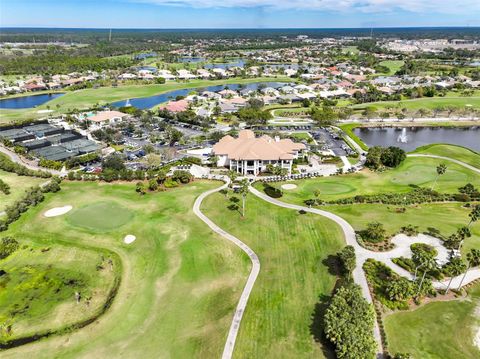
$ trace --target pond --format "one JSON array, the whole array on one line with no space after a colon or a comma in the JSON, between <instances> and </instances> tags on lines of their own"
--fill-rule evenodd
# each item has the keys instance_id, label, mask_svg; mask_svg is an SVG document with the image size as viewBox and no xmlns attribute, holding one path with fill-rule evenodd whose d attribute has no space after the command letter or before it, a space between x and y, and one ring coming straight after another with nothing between
<instances>
[{"instance_id":1,"label":"pond","mask_svg":"<svg viewBox=\"0 0 480 359\"><path fill-rule=\"evenodd\" d=\"M396 146L408 151L412 151L418 147L435 143L445 143L463 146L476 151L480 151L480 126L474 126L470 127L405 127L401 128L397 127L382 127L356 128L352 131L369 146Z\"/></svg>"},{"instance_id":2,"label":"pond","mask_svg":"<svg viewBox=\"0 0 480 359\"><path fill-rule=\"evenodd\" d=\"M24 96L4 99L0 99L0 109L21 109L32 108L43 104L47 102L63 95L63 93L55 93L51 94L44 94Z\"/></svg>"},{"instance_id":3,"label":"pond","mask_svg":"<svg viewBox=\"0 0 480 359\"><path fill-rule=\"evenodd\" d=\"M227 88L233 90L237 90L241 88L256 90L262 87L271 87L276 88L284 86L286 83L274 82L256 82L258 83L238 84L225 84L210 86L196 88L182 89L166 92L161 94L148 97L136 98L114 102L111 106L118 107L122 107L127 105L127 104L135 107L139 109L147 109L168 101L173 100L178 96L186 96L193 91L200 92L206 91L217 92Z\"/></svg>"},{"instance_id":4,"label":"pond","mask_svg":"<svg viewBox=\"0 0 480 359\"><path fill-rule=\"evenodd\" d=\"M227 63L209 63L204 66L207 69L221 68L222 69L229 69L233 67L238 67L243 68L246 62L246 60L242 59L237 59Z\"/></svg>"}]
</instances>

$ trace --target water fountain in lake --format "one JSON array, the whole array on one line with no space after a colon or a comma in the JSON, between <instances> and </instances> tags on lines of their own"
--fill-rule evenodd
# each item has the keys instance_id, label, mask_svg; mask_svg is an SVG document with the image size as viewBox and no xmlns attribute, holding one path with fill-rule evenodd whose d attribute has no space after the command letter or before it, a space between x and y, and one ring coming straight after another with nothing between
<instances>
[{"instance_id":1,"label":"water fountain in lake","mask_svg":"<svg viewBox=\"0 0 480 359\"><path fill-rule=\"evenodd\" d=\"M401 133L397 138L397 142L403 143L407 143L408 141L407 131L406 128L402 128L402 132Z\"/></svg>"},{"instance_id":2,"label":"water fountain in lake","mask_svg":"<svg viewBox=\"0 0 480 359\"><path fill-rule=\"evenodd\" d=\"M127 99L125 105L125 107L129 107L133 105L130 104L130 100L128 99Z\"/></svg>"}]
</instances>

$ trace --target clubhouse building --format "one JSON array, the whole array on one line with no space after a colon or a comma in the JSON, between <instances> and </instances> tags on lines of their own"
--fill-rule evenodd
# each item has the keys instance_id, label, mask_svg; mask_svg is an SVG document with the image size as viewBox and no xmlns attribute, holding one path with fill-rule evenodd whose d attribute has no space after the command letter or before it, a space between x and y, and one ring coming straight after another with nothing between
<instances>
[{"instance_id":1,"label":"clubhouse building","mask_svg":"<svg viewBox=\"0 0 480 359\"><path fill-rule=\"evenodd\" d=\"M270 138L267 134L257 138L252 130L241 130L237 139L229 135L223 137L219 142L214 145L212 153L218 157L217 167L226 167L243 175L256 175L267 170L267 165L272 165L287 169L289 174L291 173L293 161L307 148L303 143L296 143L289 139Z\"/></svg>"}]
</instances>

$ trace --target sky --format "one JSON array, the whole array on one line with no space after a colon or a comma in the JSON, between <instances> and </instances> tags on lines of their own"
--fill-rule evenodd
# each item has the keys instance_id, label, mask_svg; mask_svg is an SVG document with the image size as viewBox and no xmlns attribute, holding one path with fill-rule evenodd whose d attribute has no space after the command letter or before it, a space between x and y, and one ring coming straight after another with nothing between
<instances>
[{"instance_id":1,"label":"sky","mask_svg":"<svg viewBox=\"0 0 480 359\"><path fill-rule=\"evenodd\" d=\"M440 26L480 26L480 0L219 0L0 0L0 27L58 27L81 28L345 28Z\"/></svg>"}]
</instances>

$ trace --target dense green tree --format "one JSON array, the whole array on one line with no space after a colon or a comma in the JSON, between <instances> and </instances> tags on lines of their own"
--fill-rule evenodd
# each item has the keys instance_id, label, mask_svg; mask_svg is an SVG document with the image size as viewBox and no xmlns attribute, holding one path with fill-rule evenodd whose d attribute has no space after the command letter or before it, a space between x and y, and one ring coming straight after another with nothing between
<instances>
[{"instance_id":1,"label":"dense green tree","mask_svg":"<svg viewBox=\"0 0 480 359\"><path fill-rule=\"evenodd\" d=\"M349 245L346 245L338 254L342 267L344 275L350 281L352 277L352 273L356 266L356 259L355 250L353 246Z\"/></svg>"},{"instance_id":2,"label":"dense green tree","mask_svg":"<svg viewBox=\"0 0 480 359\"><path fill-rule=\"evenodd\" d=\"M373 334L373 330L375 319L375 314L372 306L366 301L361 292L360 287L354 284L340 287L334 295L325 313L324 320L324 331L326 336L335 346L335 350L337 358L342 359L371 359L375 357L376 351L376 344Z\"/></svg>"}]
</instances>

